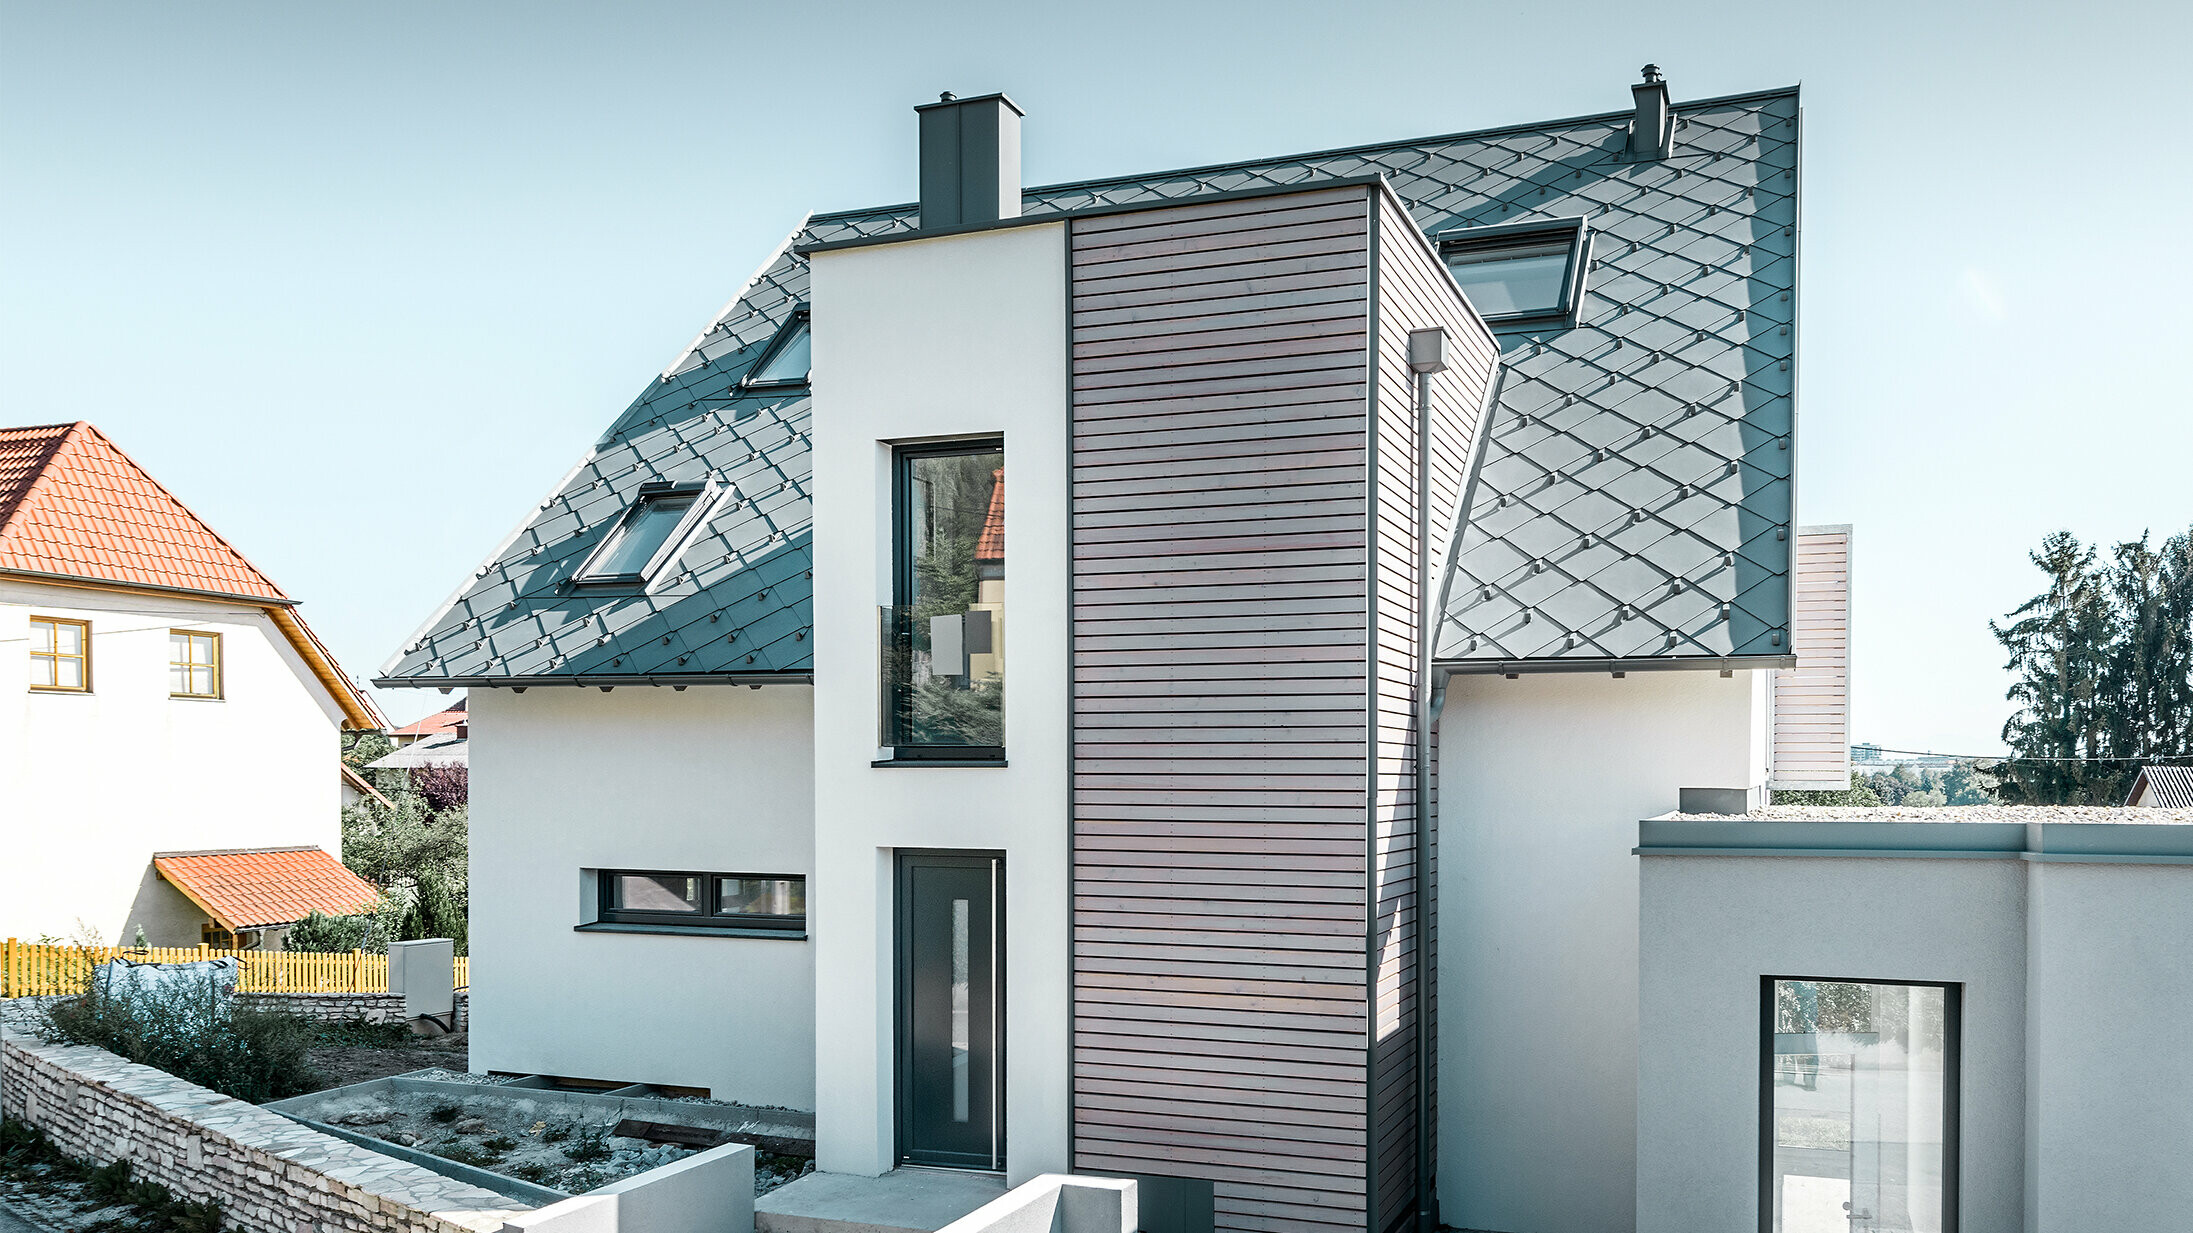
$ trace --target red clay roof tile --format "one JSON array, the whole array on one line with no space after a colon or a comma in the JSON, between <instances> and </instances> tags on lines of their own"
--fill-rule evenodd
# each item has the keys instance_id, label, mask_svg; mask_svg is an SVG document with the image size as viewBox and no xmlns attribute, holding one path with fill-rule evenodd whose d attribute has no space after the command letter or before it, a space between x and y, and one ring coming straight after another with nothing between
<instances>
[{"instance_id":1,"label":"red clay roof tile","mask_svg":"<svg viewBox=\"0 0 2193 1233\"><path fill-rule=\"evenodd\" d=\"M155 854L154 865L162 876L215 918L216 923L231 931L296 922L316 910L329 915L355 914L377 902L380 892L322 849L309 847Z\"/></svg>"},{"instance_id":2,"label":"red clay roof tile","mask_svg":"<svg viewBox=\"0 0 2193 1233\"><path fill-rule=\"evenodd\" d=\"M122 584L212 592L280 601L288 597L270 580L92 425L81 423L0 429L0 568Z\"/></svg>"}]
</instances>

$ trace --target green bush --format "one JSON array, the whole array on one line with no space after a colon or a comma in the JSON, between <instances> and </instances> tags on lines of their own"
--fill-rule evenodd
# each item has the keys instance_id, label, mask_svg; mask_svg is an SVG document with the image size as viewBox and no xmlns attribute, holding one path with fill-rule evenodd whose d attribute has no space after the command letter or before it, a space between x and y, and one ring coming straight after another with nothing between
<instances>
[{"instance_id":1,"label":"green bush","mask_svg":"<svg viewBox=\"0 0 2193 1233\"><path fill-rule=\"evenodd\" d=\"M346 953L356 950L385 954L387 947L386 932L376 915L331 916L315 911L291 927L283 942L284 950L317 953Z\"/></svg>"},{"instance_id":2,"label":"green bush","mask_svg":"<svg viewBox=\"0 0 2193 1233\"><path fill-rule=\"evenodd\" d=\"M131 1061L154 1067L184 1080L255 1104L315 1090L320 1078L306 1056L318 1037L314 1023L291 1013L238 1007L206 989L142 990L119 995L95 989L83 995L55 1000L46 1006L34 1030L48 1042L97 1046Z\"/></svg>"}]
</instances>

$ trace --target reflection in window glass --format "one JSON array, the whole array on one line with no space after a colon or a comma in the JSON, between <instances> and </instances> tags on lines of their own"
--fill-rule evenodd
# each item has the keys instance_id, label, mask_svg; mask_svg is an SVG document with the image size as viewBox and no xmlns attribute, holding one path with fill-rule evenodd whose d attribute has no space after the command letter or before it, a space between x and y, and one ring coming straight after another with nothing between
<instances>
[{"instance_id":1,"label":"reflection in window glass","mask_svg":"<svg viewBox=\"0 0 2193 1233\"><path fill-rule=\"evenodd\" d=\"M807 382L811 365L811 348L810 327L804 317L789 327L789 333L775 349L751 379L756 384L789 384Z\"/></svg>"},{"instance_id":2,"label":"reflection in window glass","mask_svg":"<svg viewBox=\"0 0 2193 1233\"><path fill-rule=\"evenodd\" d=\"M681 493L643 498L641 505L612 533L613 539L587 571L588 578L638 577L674 533L697 499L697 494Z\"/></svg>"},{"instance_id":3,"label":"reflection in window glass","mask_svg":"<svg viewBox=\"0 0 2193 1233\"><path fill-rule=\"evenodd\" d=\"M1938 1233L1945 1228L1945 1189L1951 1054L1950 989L1941 986L1778 980L1772 982L1770 1081L1773 1229L1781 1233Z\"/></svg>"},{"instance_id":4,"label":"reflection in window glass","mask_svg":"<svg viewBox=\"0 0 2193 1233\"><path fill-rule=\"evenodd\" d=\"M1486 319L1516 314L1555 312L1566 307L1565 291L1573 243L1568 239L1539 241L1449 249L1445 257L1450 270L1473 307Z\"/></svg>"},{"instance_id":5,"label":"reflection in window glass","mask_svg":"<svg viewBox=\"0 0 2193 1233\"><path fill-rule=\"evenodd\" d=\"M899 460L896 519L898 596L889 624L889 696L884 744L907 750L1002 750L1004 550L1003 447L993 441L959 450L907 452Z\"/></svg>"},{"instance_id":6,"label":"reflection in window glass","mask_svg":"<svg viewBox=\"0 0 2193 1233\"><path fill-rule=\"evenodd\" d=\"M623 874L615 878L615 908L628 911L697 913L706 910L704 880L698 876L671 874Z\"/></svg>"},{"instance_id":7,"label":"reflection in window glass","mask_svg":"<svg viewBox=\"0 0 2193 1233\"><path fill-rule=\"evenodd\" d=\"M725 915L761 915L794 916L804 915L804 879L796 878L727 877L718 879L718 912Z\"/></svg>"}]
</instances>

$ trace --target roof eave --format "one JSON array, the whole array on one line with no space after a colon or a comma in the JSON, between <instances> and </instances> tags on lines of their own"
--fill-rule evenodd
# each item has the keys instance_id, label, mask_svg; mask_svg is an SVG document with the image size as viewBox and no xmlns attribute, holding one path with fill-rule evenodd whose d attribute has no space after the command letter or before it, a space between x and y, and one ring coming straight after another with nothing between
<instances>
[{"instance_id":1,"label":"roof eave","mask_svg":"<svg viewBox=\"0 0 2193 1233\"><path fill-rule=\"evenodd\" d=\"M1513 675L1592 672L1675 671L1789 669L1798 666L1795 655L1771 656L1673 656L1644 658L1465 660L1439 659L1434 661L1434 669L1449 675Z\"/></svg>"},{"instance_id":2,"label":"roof eave","mask_svg":"<svg viewBox=\"0 0 2193 1233\"><path fill-rule=\"evenodd\" d=\"M379 688L491 688L656 686L733 685L813 685L813 671L792 672L719 673L578 674L418 677L380 677L371 682Z\"/></svg>"}]
</instances>

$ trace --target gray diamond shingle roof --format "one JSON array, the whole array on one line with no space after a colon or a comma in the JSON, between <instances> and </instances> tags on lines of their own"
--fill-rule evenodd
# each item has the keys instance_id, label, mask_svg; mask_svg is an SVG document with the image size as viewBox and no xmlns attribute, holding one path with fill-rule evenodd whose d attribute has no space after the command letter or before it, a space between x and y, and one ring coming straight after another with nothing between
<instances>
[{"instance_id":1,"label":"gray diamond shingle roof","mask_svg":"<svg viewBox=\"0 0 2193 1233\"><path fill-rule=\"evenodd\" d=\"M1462 227L1583 216L1593 233L1591 270L1574 327L1502 330L1504 370L1483 461L1451 573L1438 642L1440 659L1477 670L1702 659L1720 663L1787 656L1793 496L1799 96L1794 89L1676 105L1675 153L1664 161L1624 161L1629 111L1481 132L1027 190L1027 215L1379 173L1429 235ZM807 265L793 247L911 230L913 205L810 216L669 371L650 383L580 462L384 670L381 684L486 684L537 679L700 681L785 679L810 672L809 402L805 389L742 389L742 382L807 295ZM714 473L736 491L648 595L574 590L568 581L646 481L699 481Z\"/></svg>"}]
</instances>

